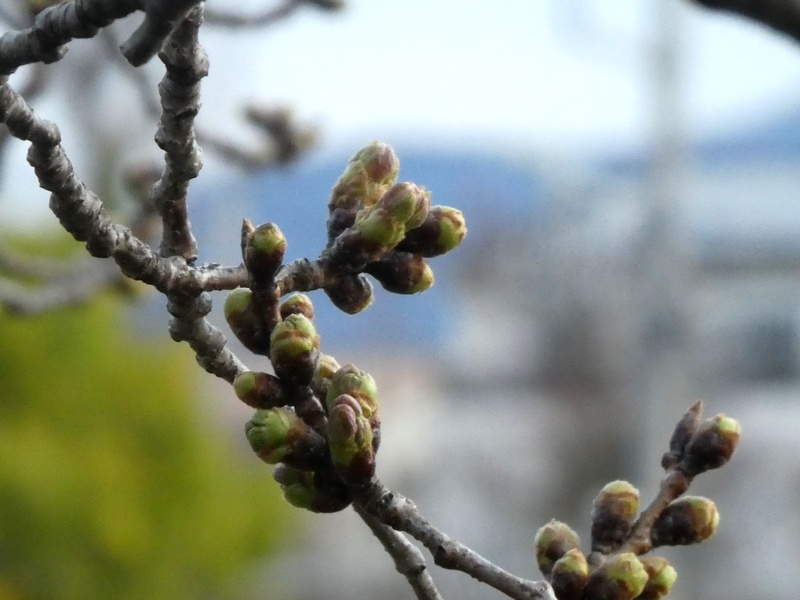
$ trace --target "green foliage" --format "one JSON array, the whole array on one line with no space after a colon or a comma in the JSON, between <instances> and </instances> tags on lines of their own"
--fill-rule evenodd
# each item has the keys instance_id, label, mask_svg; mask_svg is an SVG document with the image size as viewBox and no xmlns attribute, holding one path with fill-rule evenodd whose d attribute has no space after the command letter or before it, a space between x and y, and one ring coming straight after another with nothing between
<instances>
[{"instance_id":1,"label":"green foliage","mask_svg":"<svg viewBox=\"0 0 800 600\"><path fill-rule=\"evenodd\" d=\"M234 597L234 580L248 564L276 547L285 536L289 510L267 472L247 454L239 455L201 415L192 398L191 377L198 373L187 347L136 339L121 323L118 307L107 299L83 308L67 309L30 319L0 315L0 594L0 599L113 599Z\"/></svg>"}]
</instances>

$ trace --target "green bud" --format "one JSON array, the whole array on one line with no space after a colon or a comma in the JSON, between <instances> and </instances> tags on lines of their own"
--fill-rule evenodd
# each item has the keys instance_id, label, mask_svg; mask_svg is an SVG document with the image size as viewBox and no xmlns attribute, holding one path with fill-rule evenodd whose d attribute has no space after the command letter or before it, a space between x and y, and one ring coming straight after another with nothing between
<instances>
[{"instance_id":1,"label":"green bud","mask_svg":"<svg viewBox=\"0 0 800 600\"><path fill-rule=\"evenodd\" d=\"M591 513L591 527L592 549L606 553L621 545L630 532L638 510L639 491L628 482L619 480L605 485L593 502Z\"/></svg>"},{"instance_id":2,"label":"green bud","mask_svg":"<svg viewBox=\"0 0 800 600\"><path fill-rule=\"evenodd\" d=\"M365 271L377 279L387 291L400 294L413 294L420 293L430 288L434 282L434 276L430 267L422 257L404 252L391 251L380 260L367 265Z\"/></svg>"},{"instance_id":3,"label":"green bud","mask_svg":"<svg viewBox=\"0 0 800 600\"><path fill-rule=\"evenodd\" d=\"M273 469L273 477L280 485L286 500L294 506L319 513L328 513L337 512L349 506L352 501L349 491L339 477L334 474L323 471L315 472L303 471L280 464Z\"/></svg>"},{"instance_id":4,"label":"green bud","mask_svg":"<svg viewBox=\"0 0 800 600\"><path fill-rule=\"evenodd\" d=\"M269 353L270 345L270 337L269 332L263 324L263 320L258 316L253 300L253 292L247 288L236 288L229 293L224 304L224 315L232 331L243 345L253 353L264 355Z\"/></svg>"},{"instance_id":5,"label":"green bud","mask_svg":"<svg viewBox=\"0 0 800 600\"><path fill-rule=\"evenodd\" d=\"M677 574L675 570L664 557L649 556L640 559L648 575L649 579L643 591L638 598L640 600L658 600L668 594L677 579Z\"/></svg>"},{"instance_id":6,"label":"green bud","mask_svg":"<svg viewBox=\"0 0 800 600\"><path fill-rule=\"evenodd\" d=\"M378 200L389 187L393 185L399 172L400 165L399 160L391 146L381 142L375 141L358 151L352 160L360 162L370 181L379 189L385 190L379 195L365 199L366 206Z\"/></svg>"},{"instance_id":7,"label":"green bud","mask_svg":"<svg viewBox=\"0 0 800 600\"><path fill-rule=\"evenodd\" d=\"M242 226L242 252L245 265L256 282L267 282L272 281L283 262L287 246L286 240L281 230L274 223L266 223L254 228L250 221L245 219Z\"/></svg>"},{"instance_id":8,"label":"green bud","mask_svg":"<svg viewBox=\"0 0 800 600\"><path fill-rule=\"evenodd\" d=\"M404 182L393 185L378 202L376 206L384 212L395 222L402 224L407 232L423 224L427 216L430 205L430 193L413 183L409 182Z\"/></svg>"},{"instance_id":9,"label":"green bud","mask_svg":"<svg viewBox=\"0 0 800 600\"><path fill-rule=\"evenodd\" d=\"M608 556L605 563L591 574L584 589L583 600L632 600L641 594L648 580L648 576L644 567L635 554L628 552Z\"/></svg>"},{"instance_id":10,"label":"green bud","mask_svg":"<svg viewBox=\"0 0 800 600\"><path fill-rule=\"evenodd\" d=\"M287 402L279 379L273 375L257 372L247 371L240 374L234 379L233 386L236 396L246 404L254 408L263 409L285 405Z\"/></svg>"},{"instance_id":11,"label":"green bud","mask_svg":"<svg viewBox=\"0 0 800 600\"><path fill-rule=\"evenodd\" d=\"M314 308L310 298L306 294L300 293L296 293L285 299L280 305L279 310L281 318L285 320L290 314L300 314L313 321L314 316Z\"/></svg>"},{"instance_id":12,"label":"green bud","mask_svg":"<svg viewBox=\"0 0 800 600\"><path fill-rule=\"evenodd\" d=\"M373 433L368 419L364 414L357 400L345 393L336 398L329 408L327 428L328 444L332 461L335 469L349 483L367 482L375 473L375 456L373 448Z\"/></svg>"},{"instance_id":13,"label":"green bud","mask_svg":"<svg viewBox=\"0 0 800 600\"><path fill-rule=\"evenodd\" d=\"M570 550L579 548L580 540L574 530L564 523L553 519L537 531L534 540L537 563L541 572L545 577L549 576L555 563Z\"/></svg>"},{"instance_id":14,"label":"green bud","mask_svg":"<svg viewBox=\"0 0 800 600\"><path fill-rule=\"evenodd\" d=\"M573 548L567 552L553 564L550 576L550 582L558 600L581 600L582 594L588 579L588 565L585 555L577 548Z\"/></svg>"},{"instance_id":15,"label":"green bud","mask_svg":"<svg viewBox=\"0 0 800 600\"><path fill-rule=\"evenodd\" d=\"M696 496L685 496L670 503L658 517L651 531L651 540L654 547L665 545L685 545L697 543L703 541L715 533L719 523L719 514L714 502L707 498Z\"/></svg>"},{"instance_id":16,"label":"green bud","mask_svg":"<svg viewBox=\"0 0 800 600\"><path fill-rule=\"evenodd\" d=\"M467 232L466 224L462 212L454 208L436 205L430 208L424 222L418 227L410 229L401 243L397 245L398 250L406 251L427 258L438 256L446 253L458 246L463 240Z\"/></svg>"},{"instance_id":17,"label":"green bud","mask_svg":"<svg viewBox=\"0 0 800 600\"><path fill-rule=\"evenodd\" d=\"M669 443L669 450L662 458L662 468L668 469L676 465L683 459L685 450L688 443L699 427L703 405L702 401L698 401L689 408L679 421L674 430Z\"/></svg>"},{"instance_id":18,"label":"green bud","mask_svg":"<svg viewBox=\"0 0 800 600\"><path fill-rule=\"evenodd\" d=\"M346 395L353 397L358 403L364 415L369 421L373 434L373 449L377 451L380 440L380 418L377 387L375 382L371 375L360 370L352 364L347 364L335 372L329 383L326 398L326 407L329 414L339 396Z\"/></svg>"},{"instance_id":19,"label":"green bud","mask_svg":"<svg viewBox=\"0 0 800 600\"><path fill-rule=\"evenodd\" d=\"M741 427L737 420L718 414L717 416L702 423L687 444L683 463L689 473L696 475L705 471L721 467L729 461L739 442L741 431Z\"/></svg>"},{"instance_id":20,"label":"green bud","mask_svg":"<svg viewBox=\"0 0 800 600\"><path fill-rule=\"evenodd\" d=\"M328 388L331 380L335 372L340 369L340 366L334 357L326 354L320 354L320 358L311 383L311 388L315 396L324 402L327 396Z\"/></svg>"},{"instance_id":21,"label":"green bud","mask_svg":"<svg viewBox=\"0 0 800 600\"><path fill-rule=\"evenodd\" d=\"M275 407L258 411L245 426L245 432L252 449L265 463L272 464L282 462L297 468L311 468L325 465L326 444L324 439L297 416L292 409L285 407Z\"/></svg>"},{"instance_id":22,"label":"green bud","mask_svg":"<svg viewBox=\"0 0 800 600\"><path fill-rule=\"evenodd\" d=\"M293 386L304 386L310 383L317 365L319 354L319 337L311 321L301 314L294 314L289 316L275 327L271 336L270 359L276 374L283 382Z\"/></svg>"},{"instance_id":23,"label":"green bud","mask_svg":"<svg viewBox=\"0 0 800 600\"><path fill-rule=\"evenodd\" d=\"M373 289L371 284L367 278L363 275L347 275L338 278L324 287L324 291L335 306L347 314L356 314L368 308L373 303Z\"/></svg>"}]
</instances>

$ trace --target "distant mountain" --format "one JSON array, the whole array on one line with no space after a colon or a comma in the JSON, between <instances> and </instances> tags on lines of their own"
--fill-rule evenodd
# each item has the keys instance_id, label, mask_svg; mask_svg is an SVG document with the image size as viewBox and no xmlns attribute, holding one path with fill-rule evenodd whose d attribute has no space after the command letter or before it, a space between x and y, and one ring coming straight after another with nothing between
<instances>
[{"instance_id":1,"label":"distant mountain","mask_svg":"<svg viewBox=\"0 0 800 600\"><path fill-rule=\"evenodd\" d=\"M288 242L287 259L318 256L326 241L325 226L329 192L354 150L345 154L301 162L288 168L264 172L253 176L229 180L197 189L197 197L192 199L193 227L201 243L202 259L239 264L238 237L242 218L246 217L255 223L270 221L277 223L286 235ZM543 208L544 194L542 183L530 166L515 164L497 155L462 152L443 153L402 147L397 150L401 161L400 180L410 180L431 190L433 203L457 207L464 212L470 232L463 245L481 237L483 222L489 222L495 229L498 223L527 219ZM448 306L454 299L454 272L460 253L467 257L471 252L455 253L430 261L436 277L435 287L417 297L404 297L384 292L377 283L375 303L361 315L351 317L333 308L322 292L312 293L324 339L337 345L372 343L384 346L416 346L434 350L448 324Z\"/></svg>"}]
</instances>

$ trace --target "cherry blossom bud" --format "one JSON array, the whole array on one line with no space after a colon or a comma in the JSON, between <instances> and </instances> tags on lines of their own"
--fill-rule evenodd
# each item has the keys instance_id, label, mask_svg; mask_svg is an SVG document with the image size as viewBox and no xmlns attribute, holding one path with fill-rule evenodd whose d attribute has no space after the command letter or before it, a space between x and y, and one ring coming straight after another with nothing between
<instances>
[{"instance_id":1,"label":"cherry blossom bud","mask_svg":"<svg viewBox=\"0 0 800 600\"><path fill-rule=\"evenodd\" d=\"M349 491L341 479L336 474L325 471L312 472L295 469L279 463L273 470L273 477L280 485L286 500L294 506L318 513L327 513L338 512L349 506L352 501Z\"/></svg>"},{"instance_id":2,"label":"cherry blossom bud","mask_svg":"<svg viewBox=\"0 0 800 600\"><path fill-rule=\"evenodd\" d=\"M398 250L410 252L428 258L438 256L446 253L458 246L463 240L467 233L467 228L462 212L454 208L436 205L430 208L424 222L418 227L410 229L401 243L397 245Z\"/></svg>"},{"instance_id":3,"label":"cherry blossom bud","mask_svg":"<svg viewBox=\"0 0 800 600\"><path fill-rule=\"evenodd\" d=\"M591 527L592 549L602 551L612 550L621 544L630 532L638 510L639 493L637 489L628 482L619 480L605 485L593 502L591 514Z\"/></svg>"},{"instance_id":4,"label":"cherry blossom bud","mask_svg":"<svg viewBox=\"0 0 800 600\"><path fill-rule=\"evenodd\" d=\"M654 525L651 532L651 539L654 546L671 545L685 545L697 543L703 541L715 533L719 523L719 514L713 501L705 497L693 496L685 496L670 503L659 516Z\"/></svg>"},{"instance_id":5,"label":"cherry blossom bud","mask_svg":"<svg viewBox=\"0 0 800 600\"><path fill-rule=\"evenodd\" d=\"M269 353L270 345L270 334L261 317L257 314L253 299L253 292L247 288L236 288L229 293L224 303L224 315L232 331L243 345L253 353L264 355Z\"/></svg>"},{"instance_id":6,"label":"cherry blossom bud","mask_svg":"<svg viewBox=\"0 0 800 600\"><path fill-rule=\"evenodd\" d=\"M611 555L606 558L606 562L591 574L584 589L583 600L632 600L641 594L649 578L644 567L635 554L628 552L615 555Z\"/></svg>"},{"instance_id":7,"label":"cherry blossom bud","mask_svg":"<svg viewBox=\"0 0 800 600\"><path fill-rule=\"evenodd\" d=\"M420 293L430 288L434 282L434 276L430 267L422 257L408 253L392 251L380 260L367 265L365 271L377 279L387 291L400 294L413 294Z\"/></svg>"},{"instance_id":8,"label":"cherry blossom bud","mask_svg":"<svg viewBox=\"0 0 800 600\"><path fill-rule=\"evenodd\" d=\"M537 563L542 574L546 577L550 575L555 562L564 556L570 550L579 548L580 540L574 530L564 523L553 519L537 531L534 541Z\"/></svg>"},{"instance_id":9,"label":"cherry blossom bud","mask_svg":"<svg viewBox=\"0 0 800 600\"><path fill-rule=\"evenodd\" d=\"M250 221L245 219L242 226L242 252L245 265L256 282L267 282L272 281L283 262L287 245L286 240L281 230L273 223L266 223L254 228Z\"/></svg>"},{"instance_id":10,"label":"cherry blossom bud","mask_svg":"<svg viewBox=\"0 0 800 600\"><path fill-rule=\"evenodd\" d=\"M330 381L326 398L326 405L329 415L339 395L347 395L353 397L358 403L364 415L369 421L373 434L373 447L376 452L380 441L380 419L377 386L372 376L351 364L347 364L334 373Z\"/></svg>"},{"instance_id":11,"label":"cherry blossom bud","mask_svg":"<svg viewBox=\"0 0 800 600\"><path fill-rule=\"evenodd\" d=\"M677 574L675 570L664 557L648 556L640 559L648 575L649 579L642 593L639 595L638 600L658 600L668 594L677 579Z\"/></svg>"},{"instance_id":12,"label":"cherry blossom bud","mask_svg":"<svg viewBox=\"0 0 800 600\"><path fill-rule=\"evenodd\" d=\"M279 310L281 318L285 319L292 314L301 314L311 321L314 317L314 307L308 295L301 293L295 293L286 298L280 305Z\"/></svg>"},{"instance_id":13,"label":"cherry blossom bud","mask_svg":"<svg viewBox=\"0 0 800 600\"><path fill-rule=\"evenodd\" d=\"M347 314L356 314L368 308L373 303L373 289L372 285L364 275L348 275L337 278L329 284L325 286L324 291L335 306Z\"/></svg>"},{"instance_id":14,"label":"cherry blossom bud","mask_svg":"<svg viewBox=\"0 0 800 600\"><path fill-rule=\"evenodd\" d=\"M375 473L375 456L373 448L373 433L368 419L364 414L356 399L346 394L342 394L336 398L329 408L327 427L328 444L332 461L335 469L345 480L352 484L368 481Z\"/></svg>"},{"instance_id":15,"label":"cherry blossom bud","mask_svg":"<svg viewBox=\"0 0 800 600\"><path fill-rule=\"evenodd\" d=\"M689 441L699 427L703 404L701 400L692 405L681 418L674 430L669 443L669 451L662 457L662 468L668 469L679 463L683 458L686 447Z\"/></svg>"},{"instance_id":16,"label":"cherry blossom bud","mask_svg":"<svg viewBox=\"0 0 800 600\"><path fill-rule=\"evenodd\" d=\"M721 467L729 461L737 446L741 435L741 426L736 420L721 414L702 423L687 444L683 461L686 470L692 474L696 475L705 471Z\"/></svg>"},{"instance_id":17,"label":"cherry blossom bud","mask_svg":"<svg viewBox=\"0 0 800 600\"><path fill-rule=\"evenodd\" d=\"M584 588L588 580L588 565L585 555L577 548L573 548L567 552L553 564L550 576L550 582L558 600L581 600Z\"/></svg>"},{"instance_id":18,"label":"cherry blossom bud","mask_svg":"<svg viewBox=\"0 0 800 600\"><path fill-rule=\"evenodd\" d=\"M312 429L288 407L276 407L264 410L258 410L245 427L246 436L254 452L265 462L269 464L285 463L290 466L298 468L310 468L324 466L326 458L326 444L324 438Z\"/></svg>"},{"instance_id":19,"label":"cherry blossom bud","mask_svg":"<svg viewBox=\"0 0 800 600\"><path fill-rule=\"evenodd\" d=\"M283 383L295 386L305 386L311 382L319 357L319 337L311 321L301 314L290 315L274 328L271 336L270 359L276 374Z\"/></svg>"},{"instance_id":20,"label":"cherry blossom bud","mask_svg":"<svg viewBox=\"0 0 800 600\"><path fill-rule=\"evenodd\" d=\"M265 409L284 405L288 403L286 399L279 379L273 375L259 372L247 371L235 377L233 384L234 391L238 398L249 406L259 409Z\"/></svg>"},{"instance_id":21,"label":"cherry blossom bud","mask_svg":"<svg viewBox=\"0 0 800 600\"><path fill-rule=\"evenodd\" d=\"M334 357L326 354L320 354L318 364L311 382L310 386L315 396L324 402L327 396L328 388L331 380L335 372L340 369L340 366Z\"/></svg>"}]
</instances>

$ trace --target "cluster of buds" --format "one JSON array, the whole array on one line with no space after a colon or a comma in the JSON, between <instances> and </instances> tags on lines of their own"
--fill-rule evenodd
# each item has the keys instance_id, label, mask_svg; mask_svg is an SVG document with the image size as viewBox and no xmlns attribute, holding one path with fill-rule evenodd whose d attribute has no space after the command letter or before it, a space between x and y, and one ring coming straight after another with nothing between
<instances>
[{"instance_id":1,"label":"cluster of buds","mask_svg":"<svg viewBox=\"0 0 800 600\"><path fill-rule=\"evenodd\" d=\"M400 164L392 148L376 141L361 150L353 157L332 191L329 203L328 246L320 259L328 275L324 289L333 303L347 313L354 314L367 308L372 302L372 286L363 274L367 273L376 279L387 291L400 294L416 294L430 288L434 281L433 272L425 259L441 255L458 246L466 234L466 226L461 212L454 208L430 205L430 192L410 182L396 183Z\"/></svg>"},{"instance_id":2,"label":"cluster of buds","mask_svg":"<svg viewBox=\"0 0 800 600\"><path fill-rule=\"evenodd\" d=\"M351 365L340 366L333 358L320 352L320 338L313 323L314 309L309 296L298 292L281 301L280 296L287 290L278 283L279 274L284 282L293 267L284 265L287 242L278 226L270 222L255 227L245 218L241 233L242 262L249 276L249 286L232 290L225 302L224 315L234 334L253 353L268 357L274 373L250 371L239 374L233 383L236 396L257 411L244 429L254 452L268 464L276 465L274 475L289 502L310 510L327 512L344 508L351 502L350 490L371 480L375 471L375 457L380 441L380 422L376 386L372 377ZM316 262L318 277L294 288L305 290L322 288L337 307L349 313L358 313L371 303L374 289L365 274L371 275L391 292L406 294L422 292L433 284L433 274L425 259L438 256L458 246L467 232L461 212L453 208L430 205L430 193L410 182L396 183L400 163L391 147L375 141L355 154L332 190L329 203L328 244Z\"/></svg>"},{"instance_id":3,"label":"cluster of buds","mask_svg":"<svg viewBox=\"0 0 800 600\"><path fill-rule=\"evenodd\" d=\"M551 584L558 600L657 600L667 595L677 579L675 569L662 557L642 555L657 547L699 543L714 534L719 523L719 514L713 500L697 496L682 496L696 474L725 464L731 457L738 443L740 428L738 422L722 415L701 422L701 403L697 403L680 419L670 442L670 449L662 461L666 472L657 498L639 514L639 491L627 481L614 481L603 487L593 501L591 512L591 552L587 555L581 552L579 536L565 523L553 520L537 531L534 542L537 563L542 573Z\"/></svg>"}]
</instances>

